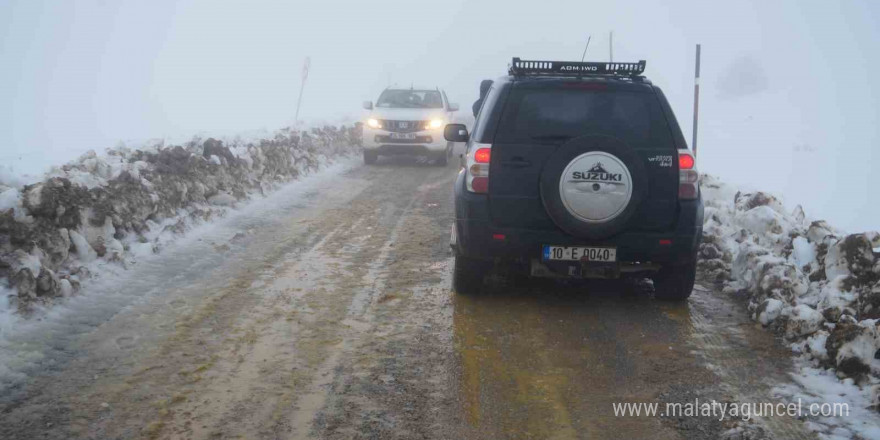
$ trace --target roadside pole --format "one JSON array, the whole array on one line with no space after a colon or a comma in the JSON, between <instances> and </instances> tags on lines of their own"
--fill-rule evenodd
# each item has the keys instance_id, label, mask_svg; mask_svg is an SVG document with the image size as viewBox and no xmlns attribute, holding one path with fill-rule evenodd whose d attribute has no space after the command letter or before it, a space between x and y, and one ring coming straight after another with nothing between
<instances>
[{"instance_id":1,"label":"roadside pole","mask_svg":"<svg viewBox=\"0 0 880 440\"><path fill-rule=\"evenodd\" d=\"M613 62L613 31L609 31L609 62Z\"/></svg>"},{"instance_id":2,"label":"roadside pole","mask_svg":"<svg viewBox=\"0 0 880 440\"><path fill-rule=\"evenodd\" d=\"M693 119L693 128L692 147L694 156L697 157L697 145L698 123L699 96L700 76L700 65L701 45L697 43L696 48L695 71L694 98Z\"/></svg>"},{"instance_id":3,"label":"roadside pole","mask_svg":"<svg viewBox=\"0 0 880 440\"><path fill-rule=\"evenodd\" d=\"M295 118L295 124L299 123L299 116L302 97L305 84L308 77L310 66L310 57L307 56L304 62L302 72L302 78L301 87L297 103Z\"/></svg>"}]
</instances>

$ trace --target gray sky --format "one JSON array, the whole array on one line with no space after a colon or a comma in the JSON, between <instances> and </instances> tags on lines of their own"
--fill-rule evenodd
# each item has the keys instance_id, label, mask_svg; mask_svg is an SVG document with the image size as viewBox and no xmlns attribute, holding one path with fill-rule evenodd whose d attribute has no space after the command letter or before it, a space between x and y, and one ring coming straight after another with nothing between
<instances>
[{"instance_id":1,"label":"gray sky","mask_svg":"<svg viewBox=\"0 0 880 440\"><path fill-rule=\"evenodd\" d=\"M627 1L582 1L503 2L321 1L65 1L3 0L0 9L0 160L19 172L31 172L74 158L88 149L102 150L122 140L187 135L199 132L227 134L286 126L292 121L303 57L312 56L312 70L303 100L302 118L312 122L335 122L363 117L360 101L374 99L387 83L440 85L466 110L476 97L479 80L504 74L511 57L579 60L587 35L593 36L587 59L608 59L608 30L614 30L615 60L648 60L647 76L665 90L690 140L694 44L704 44L699 167L736 183L781 192L790 204L803 203L810 217L826 217L845 229L880 229L880 202L871 190L880 148L880 92L869 72L880 72L877 50L880 42L880 1Z\"/></svg>"}]
</instances>

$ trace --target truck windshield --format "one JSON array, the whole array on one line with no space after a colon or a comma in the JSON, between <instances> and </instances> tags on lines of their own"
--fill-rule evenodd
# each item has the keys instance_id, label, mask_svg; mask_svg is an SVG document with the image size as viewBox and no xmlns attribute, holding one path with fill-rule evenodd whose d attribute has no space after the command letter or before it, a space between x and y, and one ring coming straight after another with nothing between
<instances>
[{"instance_id":1,"label":"truck windshield","mask_svg":"<svg viewBox=\"0 0 880 440\"><path fill-rule=\"evenodd\" d=\"M377 102L377 107L392 108L442 108L443 104L440 92L435 90L385 90L380 96Z\"/></svg>"}]
</instances>

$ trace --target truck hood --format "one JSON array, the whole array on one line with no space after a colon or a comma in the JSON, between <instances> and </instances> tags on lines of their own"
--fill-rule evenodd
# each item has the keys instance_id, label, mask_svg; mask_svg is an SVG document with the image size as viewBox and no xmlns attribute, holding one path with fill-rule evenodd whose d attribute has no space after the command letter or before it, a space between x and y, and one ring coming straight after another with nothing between
<instances>
[{"instance_id":1,"label":"truck hood","mask_svg":"<svg viewBox=\"0 0 880 440\"><path fill-rule=\"evenodd\" d=\"M417 121L436 119L445 119L446 115L443 109L421 109L399 108L374 108L370 113L369 118L392 120Z\"/></svg>"}]
</instances>

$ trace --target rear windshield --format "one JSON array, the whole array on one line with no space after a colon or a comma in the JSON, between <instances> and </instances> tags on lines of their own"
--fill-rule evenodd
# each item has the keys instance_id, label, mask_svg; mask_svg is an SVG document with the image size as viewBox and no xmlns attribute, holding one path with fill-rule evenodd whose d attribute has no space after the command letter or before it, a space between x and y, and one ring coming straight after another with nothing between
<instances>
[{"instance_id":1,"label":"rear windshield","mask_svg":"<svg viewBox=\"0 0 880 440\"><path fill-rule=\"evenodd\" d=\"M513 90L508 100L497 135L499 141L518 142L551 141L561 141L588 134L603 134L617 137L637 148L647 148L672 147L671 137L659 104L653 94L635 91L607 90L590 90L559 88L521 88Z\"/></svg>"}]
</instances>

